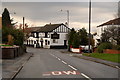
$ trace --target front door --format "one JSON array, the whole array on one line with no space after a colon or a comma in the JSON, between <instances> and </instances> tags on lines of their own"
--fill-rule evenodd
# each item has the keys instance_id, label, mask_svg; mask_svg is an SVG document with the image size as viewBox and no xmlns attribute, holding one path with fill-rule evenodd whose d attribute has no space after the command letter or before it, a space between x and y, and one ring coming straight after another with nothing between
<instances>
[{"instance_id":1,"label":"front door","mask_svg":"<svg viewBox=\"0 0 120 80\"><path fill-rule=\"evenodd\" d=\"M64 46L67 46L67 40L64 40Z\"/></svg>"},{"instance_id":2,"label":"front door","mask_svg":"<svg viewBox=\"0 0 120 80\"><path fill-rule=\"evenodd\" d=\"M41 41L41 48L43 48L43 41Z\"/></svg>"}]
</instances>

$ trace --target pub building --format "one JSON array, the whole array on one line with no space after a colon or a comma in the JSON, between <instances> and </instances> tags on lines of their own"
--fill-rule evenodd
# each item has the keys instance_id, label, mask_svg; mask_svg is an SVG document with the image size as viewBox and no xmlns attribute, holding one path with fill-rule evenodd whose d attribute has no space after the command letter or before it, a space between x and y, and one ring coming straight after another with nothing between
<instances>
[{"instance_id":1,"label":"pub building","mask_svg":"<svg viewBox=\"0 0 120 80\"><path fill-rule=\"evenodd\" d=\"M70 28L66 27L68 26L62 23L60 24L53 24L49 23L51 24L46 24L45 26L41 27L38 28L38 27L30 33L30 35L26 42L26 45L35 47L36 48L55 48L59 49L60 47L60 49L67 48L68 42L68 33L70 32Z\"/></svg>"}]
</instances>

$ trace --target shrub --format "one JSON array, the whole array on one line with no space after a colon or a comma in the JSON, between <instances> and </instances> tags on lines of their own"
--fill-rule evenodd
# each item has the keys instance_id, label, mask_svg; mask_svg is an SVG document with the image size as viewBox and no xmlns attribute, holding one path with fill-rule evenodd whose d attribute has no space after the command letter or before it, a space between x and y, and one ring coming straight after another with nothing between
<instances>
[{"instance_id":1,"label":"shrub","mask_svg":"<svg viewBox=\"0 0 120 80\"><path fill-rule=\"evenodd\" d=\"M108 43L102 43L98 46L97 51L97 52L102 53L103 53L103 50L106 49L112 49L112 44Z\"/></svg>"},{"instance_id":2,"label":"shrub","mask_svg":"<svg viewBox=\"0 0 120 80\"><path fill-rule=\"evenodd\" d=\"M14 29L11 34L14 38L14 44L17 45L22 46L23 45L24 35L22 31L15 29Z\"/></svg>"},{"instance_id":3,"label":"shrub","mask_svg":"<svg viewBox=\"0 0 120 80\"><path fill-rule=\"evenodd\" d=\"M113 49L118 50L120 50L120 45L115 45L114 44Z\"/></svg>"},{"instance_id":4,"label":"shrub","mask_svg":"<svg viewBox=\"0 0 120 80\"><path fill-rule=\"evenodd\" d=\"M2 42L4 43L8 43L8 35L14 36L13 37L13 41L15 45L22 46L23 44L24 37L24 33L21 31L16 29L5 27L3 27L2 30Z\"/></svg>"}]
</instances>

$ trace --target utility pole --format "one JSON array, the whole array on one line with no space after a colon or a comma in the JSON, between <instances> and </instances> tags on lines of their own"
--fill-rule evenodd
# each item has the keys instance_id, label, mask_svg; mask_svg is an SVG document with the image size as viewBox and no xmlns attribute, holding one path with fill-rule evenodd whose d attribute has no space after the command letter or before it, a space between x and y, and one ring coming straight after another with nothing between
<instances>
[{"instance_id":1,"label":"utility pole","mask_svg":"<svg viewBox=\"0 0 120 80\"><path fill-rule=\"evenodd\" d=\"M89 2L89 50L88 50L90 54L90 50L91 38L91 0Z\"/></svg>"},{"instance_id":2,"label":"utility pole","mask_svg":"<svg viewBox=\"0 0 120 80\"><path fill-rule=\"evenodd\" d=\"M23 34L24 32L24 22L25 18L23 16Z\"/></svg>"}]
</instances>

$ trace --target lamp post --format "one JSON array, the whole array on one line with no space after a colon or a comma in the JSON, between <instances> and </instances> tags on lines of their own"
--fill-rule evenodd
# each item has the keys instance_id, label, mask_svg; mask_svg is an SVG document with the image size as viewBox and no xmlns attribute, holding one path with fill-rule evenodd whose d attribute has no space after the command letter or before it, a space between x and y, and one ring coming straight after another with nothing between
<instances>
[{"instance_id":1,"label":"lamp post","mask_svg":"<svg viewBox=\"0 0 120 80\"><path fill-rule=\"evenodd\" d=\"M89 47L88 50L90 54L90 50L91 38L91 0L89 2Z\"/></svg>"},{"instance_id":2,"label":"lamp post","mask_svg":"<svg viewBox=\"0 0 120 80\"><path fill-rule=\"evenodd\" d=\"M69 10L65 10L67 13L67 22L69 28ZM61 11L63 11L62 8Z\"/></svg>"}]
</instances>

